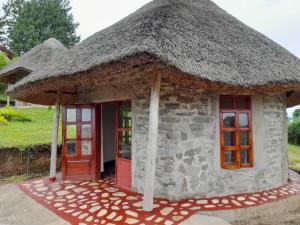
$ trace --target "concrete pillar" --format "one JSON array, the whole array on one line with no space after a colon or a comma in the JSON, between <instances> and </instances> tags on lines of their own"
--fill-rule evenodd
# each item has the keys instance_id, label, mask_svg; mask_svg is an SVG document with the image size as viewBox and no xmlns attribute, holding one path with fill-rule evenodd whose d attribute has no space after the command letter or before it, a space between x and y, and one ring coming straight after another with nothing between
<instances>
[{"instance_id":1,"label":"concrete pillar","mask_svg":"<svg viewBox=\"0 0 300 225\"><path fill-rule=\"evenodd\" d=\"M154 185L155 181L156 155L157 151L158 133L159 106L159 98L161 82L161 74L158 72L155 76L152 84L150 104L149 121L148 141L147 154L147 161L145 179L144 193L143 206L143 211L152 211L153 209Z\"/></svg>"},{"instance_id":2,"label":"concrete pillar","mask_svg":"<svg viewBox=\"0 0 300 225\"><path fill-rule=\"evenodd\" d=\"M54 122L52 134L51 151L51 156L50 171L50 175L49 179L53 181L54 180L56 179L56 172L57 154L58 135L59 124L60 112L60 107L59 102L60 94L61 93L57 92L57 96L55 108L54 117Z\"/></svg>"}]
</instances>

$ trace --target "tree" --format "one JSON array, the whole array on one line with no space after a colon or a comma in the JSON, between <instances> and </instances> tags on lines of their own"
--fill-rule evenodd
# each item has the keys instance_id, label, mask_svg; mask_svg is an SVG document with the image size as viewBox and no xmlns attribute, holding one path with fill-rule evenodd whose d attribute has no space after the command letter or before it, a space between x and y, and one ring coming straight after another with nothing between
<instances>
[{"instance_id":1,"label":"tree","mask_svg":"<svg viewBox=\"0 0 300 225\"><path fill-rule=\"evenodd\" d=\"M0 54L0 70L10 63L10 60L7 58L6 53L2 52ZM7 88L7 84L0 83L0 95L4 95L3 96L5 95L5 91ZM10 101L8 96L6 96L7 101L7 105L9 105L9 101Z\"/></svg>"},{"instance_id":2,"label":"tree","mask_svg":"<svg viewBox=\"0 0 300 225\"><path fill-rule=\"evenodd\" d=\"M23 4L9 33L9 39L11 40L9 44L10 49L19 55L30 50L30 49L51 37L55 38L62 42L66 47L70 47L79 42L80 36L76 36L76 29L79 24L74 22L73 16L70 12L71 8L69 5L69 0L31 0Z\"/></svg>"},{"instance_id":3,"label":"tree","mask_svg":"<svg viewBox=\"0 0 300 225\"><path fill-rule=\"evenodd\" d=\"M293 113L293 118L294 120L298 118L300 118L300 109L296 109Z\"/></svg>"},{"instance_id":4,"label":"tree","mask_svg":"<svg viewBox=\"0 0 300 225\"><path fill-rule=\"evenodd\" d=\"M3 5L2 9L3 11L3 15L0 19L0 41L1 45L8 47L9 43L9 37L8 39L9 34L14 26L16 19L20 12L25 2L24 0L8 0L8 2L7 3Z\"/></svg>"}]
</instances>

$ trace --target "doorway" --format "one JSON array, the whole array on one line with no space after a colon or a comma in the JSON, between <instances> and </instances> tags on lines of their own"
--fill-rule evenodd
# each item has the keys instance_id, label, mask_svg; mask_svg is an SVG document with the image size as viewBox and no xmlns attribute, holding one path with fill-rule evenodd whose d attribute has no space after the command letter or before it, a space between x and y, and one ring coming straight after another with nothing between
<instances>
[{"instance_id":1,"label":"doorway","mask_svg":"<svg viewBox=\"0 0 300 225\"><path fill-rule=\"evenodd\" d=\"M124 101L120 102L116 102L102 103L101 105L102 111L101 116L102 114L101 141L102 139L101 148L101 160L102 158L101 167L101 173L103 178L108 177L115 176L117 186L127 190L131 190L131 154L132 126L131 103L130 101Z\"/></svg>"},{"instance_id":2,"label":"doorway","mask_svg":"<svg viewBox=\"0 0 300 225\"><path fill-rule=\"evenodd\" d=\"M132 150L131 146L132 136L132 124L131 101L122 101L120 102L114 102L86 105L63 106L63 113L62 129L63 139L62 166L62 178L68 180L95 180L99 179L101 171L102 178L116 176L116 186L127 190L131 190L131 182L132 178L131 171L131 164Z\"/></svg>"},{"instance_id":3,"label":"doorway","mask_svg":"<svg viewBox=\"0 0 300 225\"><path fill-rule=\"evenodd\" d=\"M115 102L110 102L108 103L102 103L102 114L102 128L101 126L102 134L102 140L101 147L102 149L101 154L102 158L101 167L101 177L104 178L111 177L115 176L115 172L116 144L116 111L117 107Z\"/></svg>"}]
</instances>

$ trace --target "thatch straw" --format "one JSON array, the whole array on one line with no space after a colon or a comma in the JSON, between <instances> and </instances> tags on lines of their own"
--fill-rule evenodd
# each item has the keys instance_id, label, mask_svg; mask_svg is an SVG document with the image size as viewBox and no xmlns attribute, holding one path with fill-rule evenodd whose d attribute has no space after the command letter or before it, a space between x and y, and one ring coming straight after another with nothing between
<instances>
[{"instance_id":1,"label":"thatch straw","mask_svg":"<svg viewBox=\"0 0 300 225\"><path fill-rule=\"evenodd\" d=\"M54 84L63 85L65 79L69 80L76 77L83 80L89 80L89 72L98 71L99 78L107 73L106 69L117 68L121 63L131 59L138 61L139 56L148 55L156 59L157 63L164 64L168 68L173 68L197 81L197 80L231 86L253 89L257 87L283 87L288 90L289 85L299 87L300 81L300 60L288 51L265 36L244 24L208 0L154 0L140 9L117 23L91 36L70 50L67 56L62 61L37 70L14 85L8 92L13 96L37 95L46 90L54 88ZM144 65L137 64L136 67L142 67L148 64L144 60L140 60Z\"/></svg>"},{"instance_id":2,"label":"thatch straw","mask_svg":"<svg viewBox=\"0 0 300 225\"><path fill-rule=\"evenodd\" d=\"M41 44L36 46L32 49L23 55L17 58L16 60L0 71L0 82L7 83L14 83L16 82L30 73L34 71L37 71L47 66L54 60L67 52L67 48L64 47L64 45L54 38L50 38Z\"/></svg>"}]
</instances>

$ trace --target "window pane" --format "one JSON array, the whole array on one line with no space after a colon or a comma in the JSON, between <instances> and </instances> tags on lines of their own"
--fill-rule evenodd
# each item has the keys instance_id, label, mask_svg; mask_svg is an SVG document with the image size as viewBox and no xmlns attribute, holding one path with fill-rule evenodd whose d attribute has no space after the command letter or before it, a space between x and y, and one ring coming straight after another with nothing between
<instances>
[{"instance_id":1,"label":"window pane","mask_svg":"<svg viewBox=\"0 0 300 225\"><path fill-rule=\"evenodd\" d=\"M240 146L248 146L249 144L249 139L248 132L241 132L240 135Z\"/></svg>"},{"instance_id":2,"label":"window pane","mask_svg":"<svg viewBox=\"0 0 300 225\"><path fill-rule=\"evenodd\" d=\"M119 134L119 143L120 157L123 158L131 159L131 131L120 131Z\"/></svg>"},{"instance_id":3,"label":"window pane","mask_svg":"<svg viewBox=\"0 0 300 225\"><path fill-rule=\"evenodd\" d=\"M234 108L233 103L233 98L231 97L224 97L224 96L220 98L220 105L221 109L232 109Z\"/></svg>"},{"instance_id":4,"label":"window pane","mask_svg":"<svg viewBox=\"0 0 300 225\"><path fill-rule=\"evenodd\" d=\"M224 154L224 163L227 165L235 165L236 163L236 151L225 151Z\"/></svg>"},{"instance_id":5,"label":"window pane","mask_svg":"<svg viewBox=\"0 0 300 225\"><path fill-rule=\"evenodd\" d=\"M82 121L84 122L91 121L91 109L89 108L82 108Z\"/></svg>"},{"instance_id":6,"label":"window pane","mask_svg":"<svg viewBox=\"0 0 300 225\"><path fill-rule=\"evenodd\" d=\"M81 136L83 138L91 138L91 124L84 124L82 125Z\"/></svg>"},{"instance_id":7,"label":"window pane","mask_svg":"<svg viewBox=\"0 0 300 225\"><path fill-rule=\"evenodd\" d=\"M67 110L67 122L76 122L76 109L72 108L68 109Z\"/></svg>"},{"instance_id":8,"label":"window pane","mask_svg":"<svg viewBox=\"0 0 300 225\"><path fill-rule=\"evenodd\" d=\"M239 113L239 127L242 128L247 128L249 127L248 118L248 113Z\"/></svg>"},{"instance_id":9,"label":"window pane","mask_svg":"<svg viewBox=\"0 0 300 225\"><path fill-rule=\"evenodd\" d=\"M82 141L81 144L81 154L84 155L91 155L91 141Z\"/></svg>"},{"instance_id":10,"label":"window pane","mask_svg":"<svg viewBox=\"0 0 300 225\"><path fill-rule=\"evenodd\" d=\"M75 139L77 135L75 134L77 134L76 129L76 125L67 125L66 128L66 133L67 139Z\"/></svg>"},{"instance_id":11,"label":"window pane","mask_svg":"<svg viewBox=\"0 0 300 225\"><path fill-rule=\"evenodd\" d=\"M76 142L74 141L68 141L67 143L66 141L67 155L76 155Z\"/></svg>"},{"instance_id":12,"label":"window pane","mask_svg":"<svg viewBox=\"0 0 300 225\"><path fill-rule=\"evenodd\" d=\"M235 126L235 113L223 113L223 120L224 128L234 128Z\"/></svg>"},{"instance_id":13,"label":"window pane","mask_svg":"<svg viewBox=\"0 0 300 225\"><path fill-rule=\"evenodd\" d=\"M249 109L250 104L248 103L250 103L250 99L249 96L238 96L236 100L237 109Z\"/></svg>"},{"instance_id":14,"label":"window pane","mask_svg":"<svg viewBox=\"0 0 300 225\"><path fill-rule=\"evenodd\" d=\"M235 136L235 132L224 132L224 146L236 146Z\"/></svg>"},{"instance_id":15,"label":"window pane","mask_svg":"<svg viewBox=\"0 0 300 225\"><path fill-rule=\"evenodd\" d=\"M241 164L249 164L250 160L250 157L249 150L241 150L240 153L240 160Z\"/></svg>"}]
</instances>

